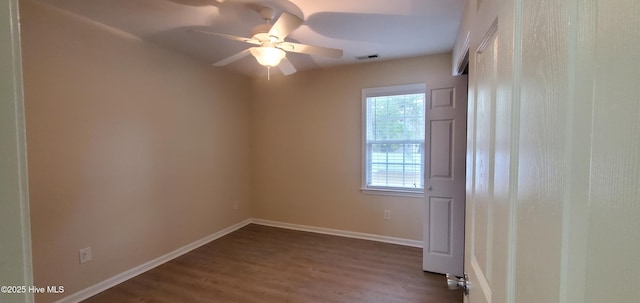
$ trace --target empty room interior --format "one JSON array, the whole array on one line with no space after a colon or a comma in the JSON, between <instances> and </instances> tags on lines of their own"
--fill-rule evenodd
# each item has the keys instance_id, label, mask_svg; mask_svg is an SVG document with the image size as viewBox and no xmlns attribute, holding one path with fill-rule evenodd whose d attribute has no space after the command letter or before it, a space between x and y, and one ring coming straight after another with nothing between
<instances>
[{"instance_id":1,"label":"empty room interior","mask_svg":"<svg viewBox=\"0 0 640 303\"><path fill-rule=\"evenodd\" d=\"M639 46L635 40L616 50L605 48L619 42L605 33L608 16L631 10L627 23L610 23L637 35L640 5L628 1L609 10L588 1L465 0L339 1L285 0L10 0L19 29L13 56L24 102L16 111L20 139L20 110L24 110L24 142L17 144L19 176L17 209L2 219L19 227L17 280L4 280L0 301L14 302L400 302L602 302L606 278L638 279L639 262L605 261L631 259L639 250L638 231L638 123L637 84L607 82L606 74L638 80L638 63L618 63L614 51L624 57ZM637 289L613 288L606 298L631 298L640 295ZM618 107L604 105L607 89L617 90ZM542 44L551 54L532 51ZM606 251L608 240L621 249ZM610 163L612 155L628 164Z\"/></svg>"}]
</instances>

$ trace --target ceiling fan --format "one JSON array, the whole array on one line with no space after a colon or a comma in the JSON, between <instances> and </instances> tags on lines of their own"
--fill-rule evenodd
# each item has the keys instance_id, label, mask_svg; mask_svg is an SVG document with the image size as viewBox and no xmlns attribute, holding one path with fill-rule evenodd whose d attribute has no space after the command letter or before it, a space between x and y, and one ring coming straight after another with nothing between
<instances>
[{"instance_id":1,"label":"ceiling fan","mask_svg":"<svg viewBox=\"0 0 640 303\"><path fill-rule=\"evenodd\" d=\"M284 75L289 75L295 73L296 69L286 57L286 52L292 52L313 55L319 55L331 58L340 59L343 55L343 51L338 49L288 42L284 40L291 32L299 27L304 21L296 16L287 12L283 12L277 20L271 25L274 15L274 10L268 7L264 7L257 10L266 22L253 28L252 38L247 38L230 35L208 31L198 30L194 30L197 32L221 37L232 40L244 42L250 44L257 45L212 64L215 66L223 66L240 59L250 54L254 56L260 65L266 66L269 72L271 67L278 66Z\"/></svg>"}]
</instances>

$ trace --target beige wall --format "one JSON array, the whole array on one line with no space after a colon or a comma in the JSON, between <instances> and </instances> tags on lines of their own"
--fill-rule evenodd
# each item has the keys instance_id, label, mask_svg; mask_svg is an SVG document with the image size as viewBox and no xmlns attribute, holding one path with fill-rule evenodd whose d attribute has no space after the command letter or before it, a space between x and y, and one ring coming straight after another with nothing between
<instances>
[{"instance_id":1,"label":"beige wall","mask_svg":"<svg viewBox=\"0 0 640 303\"><path fill-rule=\"evenodd\" d=\"M65 285L65 296L81 290L250 217L418 240L422 239L423 199L361 194L361 88L424 82L450 75L450 54L371 63L298 73L293 76L251 79L210 68L205 64L162 49L126 34L30 0L21 1L26 114L35 285ZM87 245L93 248L93 261L80 266L77 251ZM41 302L48 302L63 297L51 295L36 297ZM392 210L392 220L383 220L384 209Z\"/></svg>"},{"instance_id":2,"label":"beige wall","mask_svg":"<svg viewBox=\"0 0 640 303\"><path fill-rule=\"evenodd\" d=\"M361 114L361 88L428 82L451 74L451 56L447 54L409 59L362 64L297 73L288 77L273 77L271 81L258 77L253 82L252 125L252 196L253 216L257 218L417 240L422 240L423 202L422 198L406 198L364 194L360 192L361 182ZM392 210L392 220L383 220L384 209Z\"/></svg>"},{"instance_id":3,"label":"beige wall","mask_svg":"<svg viewBox=\"0 0 640 303\"><path fill-rule=\"evenodd\" d=\"M146 262L250 217L249 198L249 83L246 78L217 71L200 62L164 50L135 38L32 1L22 1L21 6L26 114L34 273L35 285L63 285L68 295ZM80 265L77 250L87 246L93 247L93 261ZM63 296L36 297L39 302L48 302ZM240 208L234 211L233 202L239 202Z\"/></svg>"}]
</instances>

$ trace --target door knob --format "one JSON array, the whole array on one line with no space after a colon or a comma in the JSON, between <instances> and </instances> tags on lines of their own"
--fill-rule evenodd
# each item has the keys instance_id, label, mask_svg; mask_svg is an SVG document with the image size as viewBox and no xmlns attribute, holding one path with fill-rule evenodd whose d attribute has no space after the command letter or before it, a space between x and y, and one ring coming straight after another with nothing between
<instances>
[{"instance_id":1,"label":"door knob","mask_svg":"<svg viewBox=\"0 0 640 303\"><path fill-rule=\"evenodd\" d=\"M428 191L432 191L433 189L433 187L432 186L428 186L427 189Z\"/></svg>"},{"instance_id":2,"label":"door knob","mask_svg":"<svg viewBox=\"0 0 640 303\"><path fill-rule=\"evenodd\" d=\"M465 297L469 295L470 285L468 278L468 274L464 273L464 277L460 278L457 277L448 273L447 272L446 276L448 287L451 290L455 290L460 288L464 290Z\"/></svg>"}]
</instances>

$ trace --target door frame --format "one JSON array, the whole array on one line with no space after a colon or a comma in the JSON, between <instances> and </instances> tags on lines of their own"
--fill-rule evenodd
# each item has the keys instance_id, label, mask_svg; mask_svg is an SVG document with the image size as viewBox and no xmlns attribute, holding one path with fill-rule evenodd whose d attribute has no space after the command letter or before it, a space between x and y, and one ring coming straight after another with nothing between
<instances>
[{"instance_id":1,"label":"door frame","mask_svg":"<svg viewBox=\"0 0 640 303\"><path fill-rule=\"evenodd\" d=\"M14 245L5 248L1 256L0 279L5 285L23 286L27 287L33 284L32 255L31 246L26 152L26 137L23 94L18 0L3 1L0 7L0 67L0 143L2 154L0 162L0 200L0 236L3 240ZM0 294L5 302L34 302L34 296L27 291L21 294Z\"/></svg>"}]
</instances>

